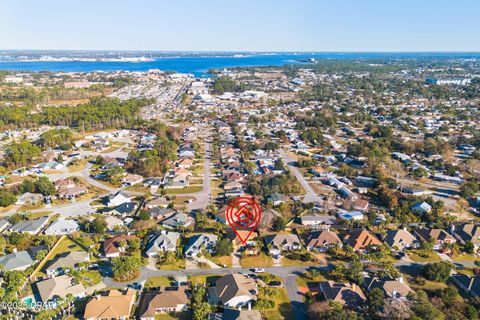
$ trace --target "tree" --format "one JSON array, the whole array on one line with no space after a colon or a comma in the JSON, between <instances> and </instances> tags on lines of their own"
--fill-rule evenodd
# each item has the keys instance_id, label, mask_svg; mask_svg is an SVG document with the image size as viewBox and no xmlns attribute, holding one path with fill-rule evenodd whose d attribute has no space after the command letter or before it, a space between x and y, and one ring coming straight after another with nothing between
<instances>
[{"instance_id":1,"label":"tree","mask_svg":"<svg viewBox=\"0 0 480 320\"><path fill-rule=\"evenodd\" d=\"M233 251L233 247L232 243L229 239L225 238L221 239L222 240L217 241L215 248L215 255L218 256L226 256L230 255Z\"/></svg>"},{"instance_id":2,"label":"tree","mask_svg":"<svg viewBox=\"0 0 480 320\"><path fill-rule=\"evenodd\" d=\"M17 199L17 197L12 193L7 190L3 189L0 189L0 206L3 207L7 207L16 203Z\"/></svg>"},{"instance_id":3,"label":"tree","mask_svg":"<svg viewBox=\"0 0 480 320\"><path fill-rule=\"evenodd\" d=\"M467 199L473 197L479 190L479 183L476 181L471 180L466 182L461 186L460 190L462 197L467 198Z\"/></svg>"},{"instance_id":4,"label":"tree","mask_svg":"<svg viewBox=\"0 0 480 320\"><path fill-rule=\"evenodd\" d=\"M445 319L445 315L434 306L429 300L427 294L423 291L419 291L415 300L414 304L412 308L416 315L422 319L429 320L441 320Z\"/></svg>"},{"instance_id":5,"label":"tree","mask_svg":"<svg viewBox=\"0 0 480 320\"><path fill-rule=\"evenodd\" d=\"M41 250L39 251L38 251L35 257L35 258L37 261L41 261L46 257L47 251L45 250Z\"/></svg>"},{"instance_id":6,"label":"tree","mask_svg":"<svg viewBox=\"0 0 480 320\"><path fill-rule=\"evenodd\" d=\"M425 279L433 281L446 282L446 280L450 277L450 273L453 268L453 265L449 262L443 261L435 263L431 263L424 265L422 272Z\"/></svg>"},{"instance_id":7,"label":"tree","mask_svg":"<svg viewBox=\"0 0 480 320\"><path fill-rule=\"evenodd\" d=\"M472 241L466 241L463 247L463 249L466 253L471 254L473 254L475 250L475 247Z\"/></svg>"},{"instance_id":8,"label":"tree","mask_svg":"<svg viewBox=\"0 0 480 320\"><path fill-rule=\"evenodd\" d=\"M283 217L276 217L272 225L272 229L275 231L283 231L286 227L286 223Z\"/></svg>"},{"instance_id":9,"label":"tree","mask_svg":"<svg viewBox=\"0 0 480 320\"><path fill-rule=\"evenodd\" d=\"M112 267L113 277L118 280L126 281L132 279L137 275L140 270L141 262L141 257L138 255L131 256L126 256L116 257L112 259Z\"/></svg>"},{"instance_id":10,"label":"tree","mask_svg":"<svg viewBox=\"0 0 480 320\"><path fill-rule=\"evenodd\" d=\"M149 212L145 211L141 211L138 216L140 220L150 220L151 217Z\"/></svg>"},{"instance_id":11,"label":"tree","mask_svg":"<svg viewBox=\"0 0 480 320\"><path fill-rule=\"evenodd\" d=\"M35 187L35 192L40 193L44 196L51 196L55 194L56 190L54 185L47 177L43 176L42 176L34 183Z\"/></svg>"},{"instance_id":12,"label":"tree","mask_svg":"<svg viewBox=\"0 0 480 320\"><path fill-rule=\"evenodd\" d=\"M28 164L41 154L41 149L33 145L30 141L24 140L24 141L13 143L6 148L5 155L5 162L8 167L19 167L24 166Z\"/></svg>"},{"instance_id":13,"label":"tree","mask_svg":"<svg viewBox=\"0 0 480 320\"><path fill-rule=\"evenodd\" d=\"M368 296L368 300L369 312L373 317L375 315L383 308L385 296L383 291L379 288L374 288L369 292Z\"/></svg>"},{"instance_id":14,"label":"tree","mask_svg":"<svg viewBox=\"0 0 480 320\"><path fill-rule=\"evenodd\" d=\"M204 299L206 295L206 291L205 287L197 286L195 286L192 291L192 301L193 319L196 320L202 320L207 319L208 314L212 311L212 306L207 302Z\"/></svg>"},{"instance_id":15,"label":"tree","mask_svg":"<svg viewBox=\"0 0 480 320\"><path fill-rule=\"evenodd\" d=\"M92 232L102 234L106 231L107 227L107 223L104 218L103 218L97 217L99 218L95 218L91 223L89 227L89 231Z\"/></svg>"}]
</instances>

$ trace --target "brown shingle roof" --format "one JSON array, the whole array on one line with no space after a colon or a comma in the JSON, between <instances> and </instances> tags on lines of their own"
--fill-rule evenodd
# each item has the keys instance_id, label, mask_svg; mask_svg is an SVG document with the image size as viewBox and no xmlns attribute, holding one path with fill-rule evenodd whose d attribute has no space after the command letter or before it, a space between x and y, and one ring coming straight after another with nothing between
<instances>
[{"instance_id":1,"label":"brown shingle roof","mask_svg":"<svg viewBox=\"0 0 480 320\"><path fill-rule=\"evenodd\" d=\"M107 319L125 317L129 317L135 298L135 290L131 289L126 289L128 290L124 293L117 290L110 290L107 295L101 296L97 296L91 299L86 305L84 314L84 318L89 319Z\"/></svg>"}]
</instances>

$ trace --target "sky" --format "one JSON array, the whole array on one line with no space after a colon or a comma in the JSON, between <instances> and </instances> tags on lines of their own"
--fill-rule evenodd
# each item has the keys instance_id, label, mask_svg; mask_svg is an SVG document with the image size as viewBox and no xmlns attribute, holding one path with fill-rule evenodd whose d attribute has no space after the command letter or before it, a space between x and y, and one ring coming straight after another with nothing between
<instances>
[{"instance_id":1,"label":"sky","mask_svg":"<svg viewBox=\"0 0 480 320\"><path fill-rule=\"evenodd\" d=\"M0 0L0 49L117 50L188 51L416 51L480 51L480 1L476 0L238 0L47 0Z\"/></svg>"}]
</instances>

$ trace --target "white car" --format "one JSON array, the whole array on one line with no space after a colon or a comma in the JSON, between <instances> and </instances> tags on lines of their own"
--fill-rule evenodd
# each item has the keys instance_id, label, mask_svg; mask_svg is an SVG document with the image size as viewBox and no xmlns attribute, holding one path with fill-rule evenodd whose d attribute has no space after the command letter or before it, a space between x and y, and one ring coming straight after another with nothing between
<instances>
[{"instance_id":1,"label":"white car","mask_svg":"<svg viewBox=\"0 0 480 320\"><path fill-rule=\"evenodd\" d=\"M255 268L252 270L256 273L260 273L265 272L265 269L261 268Z\"/></svg>"}]
</instances>

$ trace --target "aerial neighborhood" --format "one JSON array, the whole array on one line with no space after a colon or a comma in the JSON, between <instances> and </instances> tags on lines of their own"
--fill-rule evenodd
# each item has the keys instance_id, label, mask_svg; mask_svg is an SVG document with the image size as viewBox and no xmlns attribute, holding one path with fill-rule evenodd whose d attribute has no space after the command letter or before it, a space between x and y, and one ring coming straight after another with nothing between
<instances>
[{"instance_id":1,"label":"aerial neighborhood","mask_svg":"<svg viewBox=\"0 0 480 320\"><path fill-rule=\"evenodd\" d=\"M480 63L467 59L303 61L291 66L212 69L208 77L162 71L54 72L0 71L0 210L0 294L2 319L250 319L478 319L480 287ZM239 197L251 199L261 207L261 217L252 233L233 229L226 215L230 201Z\"/></svg>"}]
</instances>

